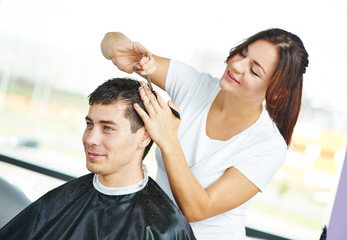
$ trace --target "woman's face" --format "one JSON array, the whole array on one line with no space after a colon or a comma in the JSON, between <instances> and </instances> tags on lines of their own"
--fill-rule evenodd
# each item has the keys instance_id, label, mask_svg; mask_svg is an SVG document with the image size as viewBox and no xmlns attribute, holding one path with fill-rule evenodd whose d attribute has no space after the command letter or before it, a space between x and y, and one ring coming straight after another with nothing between
<instances>
[{"instance_id":1,"label":"woman's face","mask_svg":"<svg viewBox=\"0 0 347 240\"><path fill-rule=\"evenodd\" d=\"M235 97L248 101L257 102L262 102L265 98L266 91L270 81L270 79L279 62L279 54L275 45L265 40L259 40L251 44L240 53L229 59L226 69L220 81L220 86L223 91L230 93Z\"/></svg>"}]
</instances>

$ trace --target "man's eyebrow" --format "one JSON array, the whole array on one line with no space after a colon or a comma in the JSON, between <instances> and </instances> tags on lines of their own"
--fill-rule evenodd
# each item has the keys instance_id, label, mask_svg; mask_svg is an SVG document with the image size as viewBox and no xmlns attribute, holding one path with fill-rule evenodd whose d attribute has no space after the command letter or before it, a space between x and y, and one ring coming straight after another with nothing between
<instances>
[{"instance_id":1,"label":"man's eyebrow","mask_svg":"<svg viewBox=\"0 0 347 240\"><path fill-rule=\"evenodd\" d=\"M99 122L104 124L108 124L116 126L117 126L119 125L115 122L111 120L100 120Z\"/></svg>"},{"instance_id":2,"label":"man's eyebrow","mask_svg":"<svg viewBox=\"0 0 347 240\"><path fill-rule=\"evenodd\" d=\"M92 123L92 119L87 116L84 118L88 121L91 121Z\"/></svg>"},{"instance_id":3,"label":"man's eyebrow","mask_svg":"<svg viewBox=\"0 0 347 240\"><path fill-rule=\"evenodd\" d=\"M103 124L108 124L116 126L119 125L117 123L111 120L100 120L99 122ZM86 116L85 119L88 121L93 122L93 121L90 117Z\"/></svg>"}]
</instances>

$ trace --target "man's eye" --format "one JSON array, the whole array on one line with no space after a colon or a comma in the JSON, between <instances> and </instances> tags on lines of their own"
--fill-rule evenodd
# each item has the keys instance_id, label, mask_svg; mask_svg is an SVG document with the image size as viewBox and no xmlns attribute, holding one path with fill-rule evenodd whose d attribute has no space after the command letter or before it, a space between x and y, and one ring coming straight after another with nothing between
<instances>
[{"instance_id":1,"label":"man's eye","mask_svg":"<svg viewBox=\"0 0 347 240\"><path fill-rule=\"evenodd\" d=\"M93 124L89 122L86 123L87 127L93 127Z\"/></svg>"},{"instance_id":2,"label":"man's eye","mask_svg":"<svg viewBox=\"0 0 347 240\"><path fill-rule=\"evenodd\" d=\"M251 71L255 76L259 77L259 76L251 67Z\"/></svg>"},{"instance_id":3,"label":"man's eye","mask_svg":"<svg viewBox=\"0 0 347 240\"><path fill-rule=\"evenodd\" d=\"M110 127L106 126L103 128L107 131L111 131L114 130Z\"/></svg>"}]
</instances>

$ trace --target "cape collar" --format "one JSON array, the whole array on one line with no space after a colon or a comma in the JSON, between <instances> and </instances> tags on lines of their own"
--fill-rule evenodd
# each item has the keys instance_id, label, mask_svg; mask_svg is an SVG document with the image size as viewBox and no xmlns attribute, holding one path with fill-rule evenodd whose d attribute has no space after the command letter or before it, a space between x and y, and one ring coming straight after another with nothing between
<instances>
[{"instance_id":1,"label":"cape collar","mask_svg":"<svg viewBox=\"0 0 347 240\"><path fill-rule=\"evenodd\" d=\"M143 189L146 185L148 181L148 174L146 166L143 163L142 167L144 175L144 178L139 182L133 185L128 186L124 187L107 187L101 184L99 180L98 179L98 174L95 174L93 180L93 185L96 190L106 195L116 196L117 195L124 195L134 193L139 191Z\"/></svg>"}]
</instances>

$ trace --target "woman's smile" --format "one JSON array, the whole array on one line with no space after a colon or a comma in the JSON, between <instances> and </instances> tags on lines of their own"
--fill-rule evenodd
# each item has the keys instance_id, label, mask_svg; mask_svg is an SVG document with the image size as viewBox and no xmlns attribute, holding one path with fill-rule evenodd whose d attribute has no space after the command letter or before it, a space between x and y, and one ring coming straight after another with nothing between
<instances>
[{"instance_id":1,"label":"woman's smile","mask_svg":"<svg viewBox=\"0 0 347 240\"><path fill-rule=\"evenodd\" d=\"M235 82L239 84L240 84L240 82L236 80L236 79L232 73L231 74L230 70L227 71L227 75L228 79L232 82Z\"/></svg>"}]
</instances>

